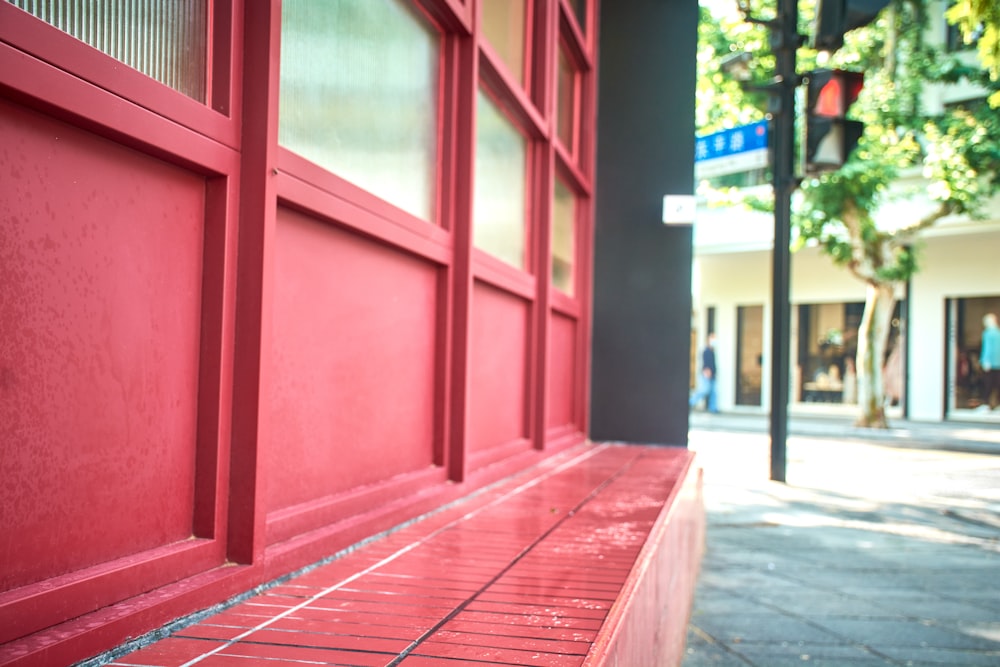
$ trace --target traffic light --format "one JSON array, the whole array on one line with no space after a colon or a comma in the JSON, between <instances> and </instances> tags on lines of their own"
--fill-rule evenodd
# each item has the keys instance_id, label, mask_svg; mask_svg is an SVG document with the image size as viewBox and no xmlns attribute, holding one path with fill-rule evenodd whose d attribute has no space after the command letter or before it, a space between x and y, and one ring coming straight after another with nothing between
<instances>
[{"instance_id":1,"label":"traffic light","mask_svg":"<svg viewBox=\"0 0 1000 667\"><path fill-rule=\"evenodd\" d=\"M835 51L843 45L844 33L871 23L885 6L889 4L889 0L817 0L814 37L812 45L814 49L821 51Z\"/></svg>"},{"instance_id":2,"label":"traffic light","mask_svg":"<svg viewBox=\"0 0 1000 667\"><path fill-rule=\"evenodd\" d=\"M807 95L805 139L805 170L808 175L838 169L856 146L863 133L863 123L845 118L848 108L855 102L863 87L863 73L822 69L807 73Z\"/></svg>"}]
</instances>

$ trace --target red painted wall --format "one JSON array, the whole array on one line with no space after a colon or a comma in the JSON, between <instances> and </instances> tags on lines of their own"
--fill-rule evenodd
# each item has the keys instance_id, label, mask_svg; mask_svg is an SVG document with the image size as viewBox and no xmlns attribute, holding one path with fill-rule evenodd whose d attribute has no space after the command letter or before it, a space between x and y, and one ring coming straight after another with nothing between
<instances>
[{"instance_id":1,"label":"red painted wall","mask_svg":"<svg viewBox=\"0 0 1000 667\"><path fill-rule=\"evenodd\" d=\"M471 387L469 448L475 462L489 460L489 451L502 445L527 446L529 399L527 377L528 367L529 303L517 296L478 282L474 288L472 302L471 347Z\"/></svg>"},{"instance_id":2,"label":"red painted wall","mask_svg":"<svg viewBox=\"0 0 1000 667\"><path fill-rule=\"evenodd\" d=\"M581 30L567 2L532 2L528 85L520 86L480 41L475 2L432 0L420 3L442 34L440 219L433 224L419 220L277 146L278 1L212 3L209 99L198 103L4 2L0 7L0 479L0 665L69 664L342 549L585 438L592 156L578 146L592 146L594 33ZM473 250L470 230L475 99L480 85L488 85L530 140L529 266L519 271ZM552 178L557 166L578 195L576 287L573 298L550 288L548 252ZM556 45L561 37L574 45L582 91L576 111L582 135L569 150L554 138Z\"/></svg>"},{"instance_id":3,"label":"red painted wall","mask_svg":"<svg viewBox=\"0 0 1000 667\"><path fill-rule=\"evenodd\" d=\"M436 427L434 418L439 267L340 228L285 209L279 210L275 248L272 366L269 407L273 434L268 470L267 506L274 510L435 465Z\"/></svg>"},{"instance_id":4,"label":"red painted wall","mask_svg":"<svg viewBox=\"0 0 1000 667\"><path fill-rule=\"evenodd\" d=\"M4 146L5 180L12 187L4 198L4 225L0 243L0 319L3 323L3 399L0 403L5 483L0 486L0 518L5 532L18 536L17 550L0 570L0 582L6 590L189 538L192 532L205 184L204 179L51 118L5 102L0 102L0 145Z\"/></svg>"},{"instance_id":5,"label":"red painted wall","mask_svg":"<svg viewBox=\"0 0 1000 667\"><path fill-rule=\"evenodd\" d=\"M579 385L580 372L577 361L578 347L578 321L574 318L559 314L552 314L551 319L549 341L549 363L547 388L548 394L547 426L550 428L571 427L577 422L577 403L574 399L574 390Z\"/></svg>"}]
</instances>

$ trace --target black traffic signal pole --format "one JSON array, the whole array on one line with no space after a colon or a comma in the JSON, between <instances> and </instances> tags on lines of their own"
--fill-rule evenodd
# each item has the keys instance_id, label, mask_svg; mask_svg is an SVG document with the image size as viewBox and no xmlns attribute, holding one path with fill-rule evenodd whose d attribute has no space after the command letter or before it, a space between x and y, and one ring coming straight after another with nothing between
<instances>
[{"instance_id":1,"label":"black traffic signal pole","mask_svg":"<svg viewBox=\"0 0 1000 667\"><path fill-rule=\"evenodd\" d=\"M795 91L799 83L796 67L796 52L801 43L801 38L797 30L798 12L798 0L778 0L777 15L771 26L772 48L776 56L775 89L773 93L776 104L772 115L773 139L774 239L772 253L772 323L770 415L770 480L786 482L787 413L789 398L790 358L790 251L791 197L797 185L794 170Z\"/></svg>"},{"instance_id":2,"label":"black traffic signal pole","mask_svg":"<svg viewBox=\"0 0 1000 667\"><path fill-rule=\"evenodd\" d=\"M790 361L790 251L791 197L798 184L795 174L794 130L796 109L795 92L801 81L796 70L796 53L803 40L797 29L798 17L798 0L777 0L777 14L773 20L761 20L750 16L748 4L740 2L745 20L765 25L770 31L771 48L777 59L774 79L765 86L752 87L770 94L772 169L774 197L774 239L772 253L772 323L770 415L770 480L786 482L787 413L789 398Z\"/></svg>"},{"instance_id":3,"label":"black traffic signal pole","mask_svg":"<svg viewBox=\"0 0 1000 667\"><path fill-rule=\"evenodd\" d=\"M795 92L801 81L796 69L797 50L805 41L797 31L798 15L798 0L777 0L777 16L770 21L750 17L749 0L737 0L746 21L766 25L770 31L771 48L776 57L775 77L768 85L753 88L765 91L770 95L772 167L774 196L774 241L772 253L772 324L770 433L771 443L770 478L775 481L786 482L787 413L789 398L790 372L790 252L791 196L799 184L795 174ZM816 10L817 20L814 48L834 51L842 45L844 32L866 25L888 4L888 0L817 0ZM850 146L849 140L844 146L842 158L846 159ZM847 130L848 121L841 121Z\"/></svg>"}]
</instances>

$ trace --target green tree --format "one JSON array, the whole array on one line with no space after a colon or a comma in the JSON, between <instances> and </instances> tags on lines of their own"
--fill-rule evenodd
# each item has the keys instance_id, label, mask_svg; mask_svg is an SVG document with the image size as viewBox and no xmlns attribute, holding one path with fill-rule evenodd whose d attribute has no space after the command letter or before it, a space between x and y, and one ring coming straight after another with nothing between
<instances>
[{"instance_id":1,"label":"green tree","mask_svg":"<svg viewBox=\"0 0 1000 667\"><path fill-rule=\"evenodd\" d=\"M1000 123L995 112L981 101L934 109L923 108L924 93L934 86L973 84L984 95L997 89L997 83L980 61L971 65L961 58L945 54L924 39L930 20L941 20L928 12L933 5L925 0L894 0L875 25L856 34L850 48L834 56L844 64L860 65L866 72L865 92L859 102L866 131L857 151L842 169L802 183L803 200L796 221L800 244L816 242L831 258L866 284L865 310L858 334L858 355L856 360L860 426L885 427L883 365L890 324L898 289L917 269L916 255L920 232L953 215L979 216L986 201L1000 188ZM922 169L924 191L934 203L919 219L887 222L877 215L890 196L907 196L898 186L900 174Z\"/></svg>"},{"instance_id":2,"label":"green tree","mask_svg":"<svg viewBox=\"0 0 1000 667\"><path fill-rule=\"evenodd\" d=\"M995 0L958 0L945 12L949 22L958 27L967 43L977 42L980 61L989 72L993 81L1000 79L1000 4ZM993 108L1000 107L1000 92L994 92L988 100Z\"/></svg>"},{"instance_id":3,"label":"green tree","mask_svg":"<svg viewBox=\"0 0 1000 667\"><path fill-rule=\"evenodd\" d=\"M804 181L794 215L796 246L814 244L866 285L866 306L858 334L857 370L859 410L858 425L873 427L886 427L882 370L897 290L916 271L920 232L953 215L979 216L986 201L1000 189L1000 118L982 99L1000 89L995 75L983 61L946 53L925 39L929 22L943 18L929 14L935 4L927 0L893 0L872 25L848 34L844 48L835 53L827 66L866 72L864 91L857 104L859 119L865 122L865 134L853 156L840 170ZM924 197L929 193L933 206L917 219L889 223L878 213L891 198L916 194L900 188L900 176L922 172ZM973 85L972 103L924 108L925 94L936 86ZM800 72L810 69L816 55L805 49L800 50ZM808 19L813 3L803 0L802 14Z\"/></svg>"}]
</instances>

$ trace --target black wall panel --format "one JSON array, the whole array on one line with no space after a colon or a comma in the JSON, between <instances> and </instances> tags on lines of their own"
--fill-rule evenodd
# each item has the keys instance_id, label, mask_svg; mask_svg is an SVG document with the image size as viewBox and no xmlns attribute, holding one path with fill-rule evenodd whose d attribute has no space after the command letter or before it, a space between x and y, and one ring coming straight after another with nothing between
<instances>
[{"instance_id":1,"label":"black wall panel","mask_svg":"<svg viewBox=\"0 0 1000 667\"><path fill-rule=\"evenodd\" d=\"M687 444L691 293L692 231L689 225L663 225L662 198L668 194L693 194L694 118L698 8L697 0L603 0L601 7L598 90L596 223L590 437L595 440L674 445Z\"/></svg>"}]
</instances>

